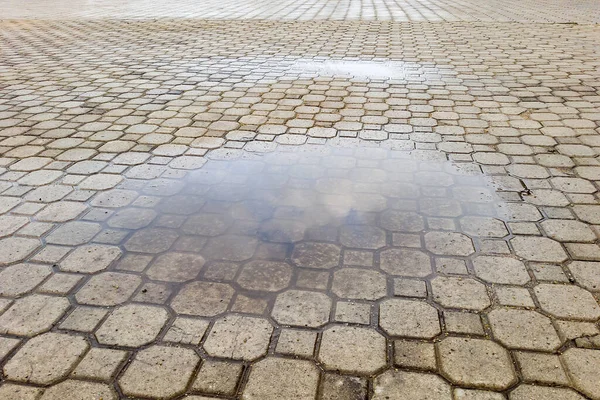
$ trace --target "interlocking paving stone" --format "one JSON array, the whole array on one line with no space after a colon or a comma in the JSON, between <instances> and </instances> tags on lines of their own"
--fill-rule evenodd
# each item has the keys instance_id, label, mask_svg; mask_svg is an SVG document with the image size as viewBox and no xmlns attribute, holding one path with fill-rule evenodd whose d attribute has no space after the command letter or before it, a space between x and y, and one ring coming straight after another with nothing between
<instances>
[{"instance_id":1,"label":"interlocking paving stone","mask_svg":"<svg viewBox=\"0 0 600 400\"><path fill-rule=\"evenodd\" d=\"M66 376L88 349L89 345L83 337L73 336L51 332L36 337L28 341L5 365L3 371L7 379L21 382L41 384L49 384L57 381Z\"/></svg>"},{"instance_id":2,"label":"interlocking paving stone","mask_svg":"<svg viewBox=\"0 0 600 400\"><path fill-rule=\"evenodd\" d=\"M374 400L416 400L420 399L431 400L437 399L442 400L452 400L451 386L439 377L432 374L389 370L377 377L374 382Z\"/></svg>"},{"instance_id":3,"label":"interlocking paving stone","mask_svg":"<svg viewBox=\"0 0 600 400\"><path fill-rule=\"evenodd\" d=\"M575 286L544 284L540 284L534 288L534 292L543 310L559 318L594 321L600 318L600 307L597 301L590 292Z\"/></svg>"},{"instance_id":4,"label":"interlocking paving stone","mask_svg":"<svg viewBox=\"0 0 600 400\"><path fill-rule=\"evenodd\" d=\"M509 394L509 400L527 400L537 398L541 398L549 400L582 400L585 398L571 389L550 387L527 385L521 385Z\"/></svg>"},{"instance_id":5,"label":"interlocking paving stone","mask_svg":"<svg viewBox=\"0 0 600 400\"><path fill-rule=\"evenodd\" d=\"M490 325L496 339L509 348L538 350L541 351L554 351L562 344L549 318L541 314L534 311L522 310L504 308L494 310L488 314Z\"/></svg>"},{"instance_id":6,"label":"interlocking paving stone","mask_svg":"<svg viewBox=\"0 0 600 400\"><path fill-rule=\"evenodd\" d=\"M269 357L254 364L251 368L247 383L242 396L243 400L252 400L256 399L273 400L289 397L301 400L309 400L316 397L319 374L318 370L312 362L308 361ZM277 382L276 386L271 383Z\"/></svg>"},{"instance_id":7,"label":"interlocking paving stone","mask_svg":"<svg viewBox=\"0 0 600 400\"><path fill-rule=\"evenodd\" d=\"M458 338L449 337L436 344L440 362L441 373L454 383L464 386L473 387L480 387L498 390L508 389L517 379L509 354L503 347L489 340Z\"/></svg>"},{"instance_id":8,"label":"interlocking paving stone","mask_svg":"<svg viewBox=\"0 0 600 400\"><path fill-rule=\"evenodd\" d=\"M597 350L589 350L585 349L571 348L561 355L561 357L565 364L568 374L573 382L574 386L583 393L594 399L600 397L600 352Z\"/></svg>"},{"instance_id":9,"label":"interlocking paving stone","mask_svg":"<svg viewBox=\"0 0 600 400\"><path fill-rule=\"evenodd\" d=\"M386 345L384 337L376 331L369 328L340 326L332 326L323 332L318 358L322 362L325 369L343 371L349 373L371 375L384 366L386 362Z\"/></svg>"},{"instance_id":10,"label":"interlocking paving stone","mask_svg":"<svg viewBox=\"0 0 600 400\"><path fill-rule=\"evenodd\" d=\"M320 293L305 291L293 290L289 290L277 296L272 313L272 317L279 323L288 325L304 327L317 327L326 323L329 319L332 302L327 295Z\"/></svg>"},{"instance_id":11,"label":"interlocking paving stone","mask_svg":"<svg viewBox=\"0 0 600 400\"><path fill-rule=\"evenodd\" d=\"M258 318L235 315L230 315L217 320L210 331L203 346L207 353L214 357L248 360L255 360L266 353L273 327L267 320Z\"/></svg>"},{"instance_id":12,"label":"interlocking paving stone","mask_svg":"<svg viewBox=\"0 0 600 400\"><path fill-rule=\"evenodd\" d=\"M379 326L391 336L396 336L414 338L425 338L430 339L441 333L441 330L437 310L429 304L419 301L395 299L389 299L380 303L379 314Z\"/></svg>"},{"instance_id":13,"label":"interlocking paving stone","mask_svg":"<svg viewBox=\"0 0 600 400\"><path fill-rule=\"evenodd\" d=\"M57 400L69 398L75 400L97 399L108 400L116 400L118 397L114 389L110 386L105 384L90 382L75 380L66 380L46 390L40 399L45 400Z\"/></svg>"},{"instance_id":14,"label":"interlocking paving stone","mask_svg":"<svg viewBox=\"0 0 600 400\"><path fill-rule=\"evenodd\" d=\"M34 294L17 300L0 316L0 333L24 336L34 336L40 333L50 330L53 324L59 320L69 306L69 301L65 298Z\"/></svg>"},{"instance_id":15,"label":"interlocking paving stone","mask_svg":"<svg viewBox=\"0 0 600 400\"><path fill-rule=\"evenodd\" d=\"M132 362L118 381L121 388L126 395L155 398L171 398L184 391L200 359L194 351L189 349L161 346L152 346L138 352Z\"/></svg>"},{"instance_id":16,"label":"interlocking paving stone","mask_svg":"<svg viewBox=\"0 0 600 400\"><path fill-rule=\"evenodd\" d=\"M37 286L49 276L52 272L49 267L44 265L28 264L23 263L7 267L0 271L0 296L15 297L28 292Z\"/></svg>"},{"instance_id":17,"label":"interlocking paving stone","mask_svg":"<svg viewBox=\"0 0 600 400\"><path fill-rule=\"evenodd\" d=\"M138 347L149 343L153 341L162 329L168 318L168 312L163 308L133 304L123 306L117 309L106 319L95 333L98 342L109 345L116 345L130 347Z\"/></svg>"}]
</instances>

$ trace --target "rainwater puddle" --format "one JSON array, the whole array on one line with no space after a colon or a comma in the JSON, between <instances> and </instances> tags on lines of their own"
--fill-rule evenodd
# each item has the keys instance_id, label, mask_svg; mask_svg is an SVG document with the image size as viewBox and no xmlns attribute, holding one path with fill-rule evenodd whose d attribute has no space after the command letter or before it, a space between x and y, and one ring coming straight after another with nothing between
<instances>
[{"instance_id":1,"label":"rainwater puddle","mask_svg":"<svg viewBox=\"0 0 600 400\"><path fill-rule=\"evenodd\" d=\"M304 72L322 75L349 77L356 77L376 79L405 79L409 71L417 69L414 65L412 68L403 62L397 61L378 62L374 61L346 60L324 60L320 61L310 60L301 60L294 63L292 69Z\"/></svg>"},{"instance_id":2,"label":"rainwater puddle","mask_svg":"<svg viewBox=\"0 0 600 400\"><path fill-rule=\"evenodd\" d=\"M406 152L376 148L348 148L325 145L300 146L279 146L275 152L259 153L222 149L212 151L202 168L188 173L184 179L127 180L117 189L103 193L91 203L98 209L87 215L102 215L105 237L124 251L114 268L123 272L139 274L146 283L143 298L155 296L170 304L175 313L211 317L229 311L249 312L255 314L270 313L277 296L294 296L318 291L334 298L356 301L371 301L392 295L395 279L429 281L440 273L468 275L468 260L483 246L504 245L508 232L503 220L498 218L501 201L490 181L474 164L451 164L439 153L433 153L436 157L422 157Z\"/></svg>"}]
</instances>

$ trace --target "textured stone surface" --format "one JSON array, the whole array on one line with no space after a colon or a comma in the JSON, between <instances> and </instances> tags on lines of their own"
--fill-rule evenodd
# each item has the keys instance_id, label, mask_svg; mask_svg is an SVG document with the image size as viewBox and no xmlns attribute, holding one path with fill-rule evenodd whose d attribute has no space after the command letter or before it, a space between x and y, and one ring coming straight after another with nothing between
<instances>
[{"instance_id":1,"label":"textured stone surface","mask_svg":"<svg viewBox=\"0 0 600 400\"><path fill-rule=\"evenodd\" d=\"M419 301L392 299L383 301L380 305L379 314L379 324L389 335L402 337L423 338L430 339L442 332L441 331L437 310L429 304Z\"/></svg>"},{"instance_id":2,"label":"textured stone surface","mask_svg":"<svg viewBox=\"0 0 600 400\"><path fill-rule=\"evenodd\" d=\"M343 371L349 373L371 375L384 366L386 362L386 345L384 337L374 330L368 328L364 328L341 326L333 326L326 329L323 333L318 357L326 369Z\"/></svg>"},{"instance_id":3,"label":"textured stone surface","mask_svg":"<svg viewBox=\"0 0 600 400\"><path fill-rule=\"evenodd\" d=\"M96 338L102 344L132 347L137 347L152 342L156 337L168 319L168 313L163 308L132 304L117 308L105 321L96 332Z\"/></svg>"},{"instance_id":4,"label":"textured stone surface","mask_svg":"<svg viewBox=\"0 0 600 400\"><path fill-rule=\"evenodd\" d=\"M304 326L315 327L320 326L328 321L331 307L331 300L326 294L304 291L290 290L277 296L272 313L273 318L279 323L296 326Z\"/></svg>"},{"instance_id":5,"label":"textured stone surface","mask_svg":"<svg viewBox=\"0 0 600 400\"><path fill-rule=\"evenodd\" d=\"M489 321L495 338L508 348L539 350L540 351L554 351L562 344L552 324L550 319L543 315L534 311L510 309L496 309L488 314Z\"/></svg>"},{"instance_id":6,"label":"textured stone surface","mask_svg":"<svg viewBox=\"0 0 600 400\"><path fill-rule=\"evenodd\" d=\"M598 350L590 350L584 349L572 348L563 353L561 357L565 364L568 374L573 382L575 387L582 392L592 398L596 398L600 397L600 355Z\"/></svg>"},{"instance_id":7,"label":"textured stone surface","mask_svg":"<svg viewBox=\"0 0 600 400\"><path fill-rule=\"evenodd\" d=\"M452 400L451 386L436 375L411 372L389 370L376 378L374 382L374 400Z\"/></svg>"},{"instance_id":8,"label":"textured stone surface","mask_svg":"<svg viewBox=\"0 0 600 400\"><path fill-rule=\"evenodd\" d=\"M491 304L488 294L484 285L471 278L437 277L431 281L434 300L444 307L455 308L459 308L473 310L481 310L487 307Z\"/></svg>"},{"instance_id":9,"label":"textured stone surface","mask_svg":"<svg viewBox=\"0 0 600 400\"><path fill-rule=\"evenodd\" d=\"M137 353L134 359L119 380L119 384L125 394L131 396L158 398L169 398L181 393L185 390L195 368L201 359L190 349L160 346L152 346Z\"/></svg>"},{"instance_id":10,"label":"textured stone surface","mask_svg":"<svg viewBox=\"0 0 600 400\"><path fill-rule=\"evenodd\" d=\"M47 333L29 340L5 365L3 371L5 376L10 380L38 384L50 384L66 376L87 350L89 346L85 338L63 334Z\"/></svg>"},{"instance_id":11,"label":"textured stone surface","mask_svg":"<svg viewBox=\"0 0 600 400\"><path fill-rule=\"evenodd\" d=\"M310 400L316 397L319 373L315 365L309 361L295 360L269 357L256 363L252 366L246 387L242 396L243 400L255 400L259 399L270 400L278 400L282 398L289 397L300 400ZM271 383L275 381L277 385Z\"/></svg>"},{"instance_id":12,"label":"textured stone surface","mask_svg":"<svg viewBox=\"0 0 600 400\"><path fill-rule=\"evenodd\" d=\"M69 308L69 301L65 298L54 297L34 294L24 298L16 300L4 313L0 315L0 333L27 336L32 336L49 330L52 326L63 314Z\"/></svg>"},{"instance_id":13,"label":"textured stone surface","mask_svg":"<svg viewBox=\"0 0 600 400\"><path fill-rule=\"evenodd\" d=\"M46 390L40 400L60 400L64 399L83 400L91 399L114 400L118 398L114 389L109 385L98 383L73 380L66 380Z\"/></svg>"},{"instance_id":14,"label":"textured stone surface","mask_svg":"<svg viewBox=\"0 0 600 400\"><path fill-rule=\"evenodd\" d=\"M489 388L495 390L503 390L511 386L517 379L511 360L507 351L499 345L488 340L477 339L455 338L450 337L445 339L436 345L440 361L440 367L442 374L452 382L461 386Z\"/></svg>"},{"instance_id":15,"label":"textured stone surface","mask_svg":"<svg viewBox=\"0 0 600 400\"><path fill-rule=\"evenodd\" d=\"M216 321L211 330L204 344L204 348L209 355L222 358L226 358L248 360L253 360L265 354L270 341L270 338L273 328L267 320L263 319L234 315L230 315L222 318Z\"/></svg>"}]
</instances>

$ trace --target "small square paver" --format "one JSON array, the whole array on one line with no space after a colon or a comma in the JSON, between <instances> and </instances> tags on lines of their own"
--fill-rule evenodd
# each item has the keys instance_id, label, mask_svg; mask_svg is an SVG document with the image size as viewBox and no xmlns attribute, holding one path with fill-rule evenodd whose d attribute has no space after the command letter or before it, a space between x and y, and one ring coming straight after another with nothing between
<instances>
[{"instance_id":1,"label":"small square paver","mask_svg":"<svg viewBox=\"0 0 600 400\"><path fill-rule=\"evenodd\" d=\"M420 280L401 279L397 278L398 279L394 279L394 296L410 297L425 298L427 295L427 290L425 282Z\"/></svg>"},{"instance_id":2,"label":"small square paver","mask_svg":"<svg viewBox=\"0 0 600 400\"><path fill-rule=\"evenodd\" d=\"M348 250L343 253L343 264L349 266L361 266L368 267L373 265L373 260L374 256L372 252L368 251Z\"/></svg>"},{"instance_id":3,"label":"small square paver","mask_svg":"<svg viewBox=\"0 0 600 400\"><path fill-rule=\"evenodd\" d=\"M568 282L569 281L563 270L560 265L546 264L531 264L531 269L534 275L538 281L564 282Z\"/></svg>"},{"instance_id":4,"label":"small square paver","mask_svg":"<svg viewBox=\"0 0 600 400\"><path fill-rule=\"evenodd\" d=\"M267 300L260 298L254 298L242 295L238 295L231 309L231 310L235 312L239 312L251 314L262 315L265 311L268 305Z\"/></svg>"},{"instance_id":5,"label":"small square paver","mask_svg":"<svg viewBox=\"0 0 600 400\"><path fill-rule=\"evenodd\" d=\"M514 353L520 367L524 380L528 382L562 385L569 386L569 380L562 366L560 359L558 355L541 353L525 352L516 352Z\"/></svg>"},{"instance_id":6,"label":"small square paver","mask_svg":"<svg viewBox=\"0 0 600 400\"><path fill-rule=\"evenodd\" d=\"M400 367L434 371L436 370L435 348L433 343L402 340L396 340L394 343L394 364Z\"/></svg>"},{"instance_id":7,"label":"small square paver","mask_svg":"<svg viewBox=\"0 0 600 400\"><path fill-rule=\"evenodd\" d=\"M436 258L435 261L436 271L447 274L465 275L469 273L468 272L465 261L459 259L447 258Z\"/></svg>"},{"instance_id":8,"label":"small square paver","mask_svg":"<svg viewBox=\"0 0 600 400\"><path fill-rule=\"evenodd\" d=\"M330 277L329 272L325 271L316 271L312 270L300 269L298 272L297 282L296 283L297 287L311 289L319 290L323 290L327 289Z\"/></svg>"},{"instance_id":9,"label":"small square paver","mask_svg":"<svg viewBox=\"0 0 600 400\"><path fill-rule=\"evenodd\" d=\"M292 329L283 329L280 334L277 342L276 351L278 353L303 357L312 357L314 351L316 339L317 337L316 332L307 331Z\"/></svg>"},{"instance_id":10,"label":"small square paver","mask_svg":"<svg viewBox=\"0 0 600 400\"><path fill-rule=\"evenodd\" d=\"M449 333L458 333L480 335L484 334L483 326L479 315L474 313L458 312L448 311L444 313L444 317L446 328Z\"/></svg>"},{"instance_id":11,"label":"small square paver","mask_svg":"<svg viewBox=\"0 0 600 400\"><path fill-rule=\"evenodd\" d=\"M192 391L210 394L215 394L229 396L234 396L243 367L241 363L226 361L218 361L206 360L202 365L198 374L192 386Z\"/></svg>"},{"instance_id":12,"label":"small square paver","mask_svg":"<svg viewBox=\"0 0 600 400\"><path fill-rule=\"evenodd\" d=\"M368 390L367 385L367 381L365 378L350 376L340 375L332 373L325 373L323 378L321 381L321 393L320 400L361 400L366 399Z\"/></svg>"},{"instance_id":13,"label":"small square paver","mask_svg":"<svg viewBox=\"0 0 600 400\"><path fill-rule=\"evenodd\" d=\"M371 305L364 303L348 302L344 302L340 301L336 303L335 320L338 322L354 323L368 325L370 322Z\"/></svg>"},{"instance_id":14,"label":"small square paver","mask_svg":"<svg viewBox=\"0 0 600 400\"><path fill-rule=\"evenodd\" d=\"M99 348L92 348L74 370L72 374L73 377L96 380L109 381L115 374L117 370L126 358L128 353L124 351L118 350Z\"/></svg>"},{"instance_id":15,"label":"small square paver","mask_svg":"<svg viewBox=\"0 0 600 400\"><path fill-rule=\"evenodd\" d=\"M71 274L55 273L45 282L39 287L38 292L45 293L61 295L65 295L69 293L83 278L83 276L75 274Z\"/></svg>"},{"instance_id":16,"label":"small square paver","mask_svg":"<svg viewBox=\"0 0 600 400\"><path fill-rule=\"evenodd\" d=\"M528 290L525 288L519 287L499 286L495 286L494 288L500 304L507 306L512 306L530 308L534 308L535 305Z\"/></svg>"},{"instance_id":17,"label":"small square paver","mask_svg":"<svg viewBox=\"0 0 600 400\"><path fill-rule=\"evenodd\" d=\"M185 344L199 345L201 340L205 333L209 325L209 321L201 319L195 319L191 318L179 317L173 323L167 332L163 339L165 342L169 342Z\"/></svg>"},{"instance_id":18,"label":"small square paver","mask_svg":"<svg viewBox=\"0 0 600 400\"><path fill-rule=\"evenodd\" d=\"M93 307L79 306L72 311L68 316L60 325L61 329L78 331L83 332L92 332L97 327L100 322L109 312L107 309Z\"/></svg>"},{"instance_id":19,"label":"small square paver","mask_svg":"<svg viewBox=\"0 0 600 400\"><path fill-rule=\"evenodd\" d=\"M148 265L152 261L153 257L144 255L128 254L118 261L116 269L127 271L140 272L144 270Z\"/></svg>"}]
</instances>

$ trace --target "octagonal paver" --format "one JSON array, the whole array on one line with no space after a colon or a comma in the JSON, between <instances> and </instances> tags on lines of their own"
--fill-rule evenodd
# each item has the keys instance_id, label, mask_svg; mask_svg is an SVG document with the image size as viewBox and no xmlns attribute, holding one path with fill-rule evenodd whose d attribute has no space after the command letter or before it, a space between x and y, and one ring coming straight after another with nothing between
<instances>
[{"instance_id":1,"label":"octagonal paver","mask_svg":"<svg viewBox=\"0 0 600 400\"><path fill-rule=\"evenodd\" d=\"M447 277L436 277L431 282L434 301L447 308L455 308L475 310L481 310L489 306L491 303L489 296L484 285L471 278Z\"/></svg>"},{"instance_id":2,"label":"octagonal paver","mask_svg":"<svg viewBox=\"0 0 600 400\"><path fill-rule=\"evenodd\" d=\"M88 349L89 345L83 337L54 333L46 333L29 340L6 364L3 371L8 380L40 384L50 384L68 375L71 370Z\"/></svg>"},{"instance_id":3,"label":"octagonal paver","mask_svg":"<svg viewBox=\"0 0 600 400\"><path fill-rule=\"evenodd\" d=\"M374 373L386 365L386 340L381 334L370 328L343 326L330 326L323 332L318 357L325 369L345 372L351 374L362 374L369 375Z\"/></svg>"},{"instance_id":4,"label":"octagonal paver","mask_svg":"<svg viewBox=\"0 0 600 400\"><path fill-rule=\"evenodd\" d=\"M236 281L242 287L246 289L251 290L270 292L275 292L284 289L288 286L292 276L292 269L286 262L259 260L254 260L243 265L241 272Z\"/></svg>"},{"instance_id":5,"label":"octagonal paver","mask_svg":"<svg viewBox=\"0 0 600 400\"><path fill-rule=\"evenodd\" d=\"M204 265L205 261L203 257L197 254L182 253L174 252L170 252L159 256L146 272L146 275L151 279L160 281L175 282L184 282L193 279L197 276Z\"/></svg>"},{"instance_id":6,"label":"octagonal paver","mask_svg":"<svg viewBox=\"0 0 600 400\"><path fill-rule=\"evenodd\" d=\"M24 263L10 266L0 271L0 296L13 297L29 292L43 281L51 274L51 270L49 266Z\"/></svg>"},{"instance_id":7,"label":"octagonal paver","mask_svg":"<svg viewBox=\"0 0 600 400\"><path fill-rule=\"evenodd\" d=\"M203 316L214 316L224 312L227 308L234 294L234 290L230 285L218 283L197 281L185 285L173 299L171 302L171 306L175 312L181 314Z\"/></svg>"},{"instance_id":8,"label":"octagonal paver","mask_svg":"<svg viewBox=\"0 0 600 400\"><path fill-rule=\"evenodd\" d=\"M454 232L428 232L425 236L425 245L428 250L435 254L442 255L463 256L467 256L475 252L471 239L467 236L463 234Z\"/></svg>"},{"instance_id":9,"label":"octagonal paver","mask_svg":"<svg viewBox=\"0 0 600 400\"><path fill-rule=\"evenodd\" d=\"M96 234L100 232L101 228L99 224L89 222L71 221L60 226L46 237L46 241L51 244L66 245L70 245L75 246L84 244L90 241Z\"/></svg>"},{"instance_id":10,"label":"octagonal paver","mask_svg":"<svg viewBox=\"0 0 600 400\"><path fill-rule=\"evenodd\" d=\"M511 243L517 256L521 257L528 261L547 262L554 262L559 263L565 261L568 257L566 253L558 242L548 238L540 237L519 236L510 240Z\"/></svg>"},{"instance_id":11,"label":"octagonal paver","mask_svg":"<svg viewBox=\"0 0 600 400\"><path fill-rule=\"evenodd\" d=\"M128 251L154 254L163 252L169 249L178 237L177 233L171 230L165 229L148 228L137 232L125 243L125 247Z\"/></svg>"},{"instance_id":12,"label":"octagonal paver","mask_svg":"<svg viewBox=\"0 0 600 400\"><path fill-rule=\"evenodd\" d=\"M496 309L488 314L489 321L495 338L508 348L515 349L525 349L541 351L555 351L562 343L557 334L549 318L537 312L528 310L504 309Z\"/></svg>"},{"instance_id":13,"label":"octagonal paver","mask_svg":"<svg viewBox=\"0 0 600 400\"><path fill-rule=\"evenodd\" d=\"M438 311L433 307L425 302L399 299L388 299L380 303L379 314L379 324L389 335L394 336L414 338L425 338L430 339L441 333Z\"/></svg>"},{"instance_id":14,"label":"octagonal paver","mask_svg":"<svg viewBox=\"0 0 600 400\"><path fill-rule=\"evenodd\" d=\"M141 283L141 278L136 275L113 272L103 272L90 278L86 284L77 292L75 297L78 302L82 304L86 304L102 306L112 306L124 303L129 299Z\"/></svg>"},{"instance_id":15,"label":"octagonal paver","mask_svg":"<svg viewBox=\"0 0 600 400\"><path fill-rule=\"evenodd\" d=\"M335 272L333 276L332 292L341 298L367 300L376 300L386 295L387 291L387 284L386 277L382 274L376 271L356 268L344 268Z\"/></svg>"},{"instance_id":16,"label":"octagonal paver","mask_svg":"<svg viewBox=\"0 0 600 400\"><path fill-rule=\"evenodd\" d=\"M383 250L380 254L380 268L387 273L391 275L414 277L424 277L429 275L432 273L432 269L430 257L424 251L413 249L394 249L396 248Z\"/></svg>"},{"instance_id":17,"label":"octagonal paver","mask_svg":"<svg viewBox=\"0 0 600 400\"><path fill-rule=\"evenodd\" d=\"M441 373L454 383L460 386L487 388L494 390L505 390L518 380L507 350L490 340L448 337L435 345L439 356Z\"/></svg>"},{"instance_id":18,"label":"octagonal paver","mask_svg":"<svg viewBox=\"0 0 600 400\"><path fill-rule=\"evenodd\" d=\"M125 395L160 399L173 397L184 392L189 381L200 359L192 349L161 346L152 346L146 349L139 351L118 382Z\"/></svg>"},{"instance_id":19,"label":"octagonal paver","mask_svg":"<svg viewBox=\"0 0 600 400\"><path fill-rule=\"evenodd\" d=\"M122 253L118 247L114 246L109 246L91 245L77 248L64 259L60 264L60 269L67 272L90 273L94 273L108 268Z\"/></svg>"},{"instance_id":20,"label":"octagonal paver","mask_svg":"<svg viewBox=\"0 0 600 400\"><path fill-rule=\"evenodd\" d=\"M70 306L69 302L66 298L34 294L17 300L0 316L0 333L24 336L32 336L49 330L55 322L59 320Z\"/></svg>"},{"instance_id":21,"label":"octagonal paver","mask_svg":"<svg viewBox=\"0 0 600 400\"><path fill-rule=\"evenodd\" d=\"M569 376L574 384L574 387L591 398L600 398L600 350L570 348L561 355L561 357L565 364Z\"/></svg>"},{"instance_id":22,"label":"octagonal paver","mask_svg":"<svg viewBox=\"0 0 600 400\"><path fill-rule=\"evenodd\" d=\"M516 259L508 257L486 256L479 256L473 259L473 264L476 275L482 279L490 283L509 284L522 285L528 282L530 278L524 263Z\"/></svg>"},{"instance_id":23,"label":"octagonal paver","mask_svg":"<svg viewBox=\"0 0 600 400\"><path fill-rule=\"evenodd\" d=\"M534 399L555 400L584 400L584 397L571 389L551 387L530 385L523 384L510 393L509 398L511 400L530 400Z\"/></svg>"},{"instance_id":24,"label":"octagonal paver","mask_svg":"<svg viewBox=\"0 0 600 400\"><path fill-rule=\"evenodd\" d=\"M386 244L386 233L381 229L376 227L365 225L346 225L342 227L340 234L340 243L347 247L365 249L378 249L384 247Z\"/></svg>"},{"instance_id":25,"label":"octagonal paver","mask_svg":"<svg viewBox=\"0 0 600 400\"><path fill-rule=\"evenodd\" d=\"M341 249L336 245L328 243L309 242L295 244L291 257L292 262L299 267L319 269L331 269L339 264Z\"/></svg>"},{"instance_id":26,"label":"octagonal paver","mask_svg":"<svg viewBox=\"0 0 600 400\"><path fill-rule=\"evenodd\" d=\"M214 324L204 344L204 348L208 354L215 357L246 360L254 360L265 354L269 345L270 339L273 329L270 323L266 319L235 315L228 315L217 320Z\"/></svg>"},{"instance_id":27,"label":"octagonal paver","mask_svg":"<svg viewBox=\"0 0 600 400\"><path fill-rule=\"evenodd\" d=\"M168 319L168 314L166 310L159 307L134 304L130 304L119 308L112 312L96 332L95 336L100 344L115 345L131 347L138 347L150 343L156 338Z\"/></svg>"},{"instance_id":28,"label":"octagonal paver","mask_svg":"<svg viewBox=\"0 0 600 400\"><path fill-rule=\"evenodd\" d=\"M40 400L62 400L66 399L75 400L90 400L88 399L115 400L118 398L115 390L109 384L82 381L76 380L66 380L45 390L45 391Z\"/></svg>"},{"instance_id":29,"label":"octagonal paver","mask_svg":"<svg viewBox=\"0 0 600 400\"><path fill-rule=\"evenodd\" d=\"M258 362L251 367L250 373L243 393L241 398L244 400L280 400L284 398L292 398L298 400L312 400L316 397L319 375L319 371L312 361L308 361L269 357ZM272 383L277 381L277 385Z\"/></svg>"},{"instance_id":30,"label":"octagonal paver","mask_svg":"<svg viewBox=\"0 0 600 400\"><path fill-rule=\"evenodd\" d=\"M209 239L203 250L203 255L206 259L211 260L244 261L250 259L253 255L259 242L255 237L236 235L224 235Z\"/></svg>"},{"instance_id":31,"label":"octagonal paver","mask_svg":"<svg viewBox=\"0 0 600 400\"><path fill-rule=\"evenodd\" d=\"M568 267L577 282L588 290L595 292L600 291L600 262L573 261Z\"/></svg>"},{"instance_id":32,"label":"octagonal paver","mask_svg":"<svg viewBox=\"0 0 600 400\"><path fill-rule=\"evenodd\" d=\"M590 292L578 287L569 285L547 284L540 284L534 288L534 292L543 310L559 318L594 321L600 318L600 307Z\"/></svg>"},{"instance_id":33,"label":"octagonal paver","mask_svg":"<svg viewBox=\"0 0 600 400\"><path fill-rule=\"evenodd\" d=\"M289 290L278 295L275 302L271 315L277 322L287 325L306 327L317 327L326 323L329 319L332 302L328 296L322 293L296 290Z\"/></svg>"},{"instance_id":34,"label":"octagonal paver","mask_svg":"<svg viewBox=\"0 0 600 400\"><path fill-rule=\"evenodd\" d=\"M452 394L450 385L437 375L404 371L389 370L377 377L374 381L374 389L373 400L452 400Z\"/></svg>"},{"instance_id":35,"label":"octagonal paver","mask_svg":"<svg viewBox=\"0 0 600 400\"><path fill-rule=\"evenodd\" d=\"M393 210L387 210L381 214L379 225L386 230L400 232L421 232L424 228L424 222L423 217L413 212L404 212Z\"/></svg>"},{"instance_id":36,"label":"octagonal paver","mask_svg":"<svg viewBox=\"0 0 600 400\"><path fill-rule=\"evenodd\" d=\"M0 239L0 264L8 264L23 260L41 246L40 240L36 239L17 237L9 237L4 239Z\"/></svg>"}]
</instances>

